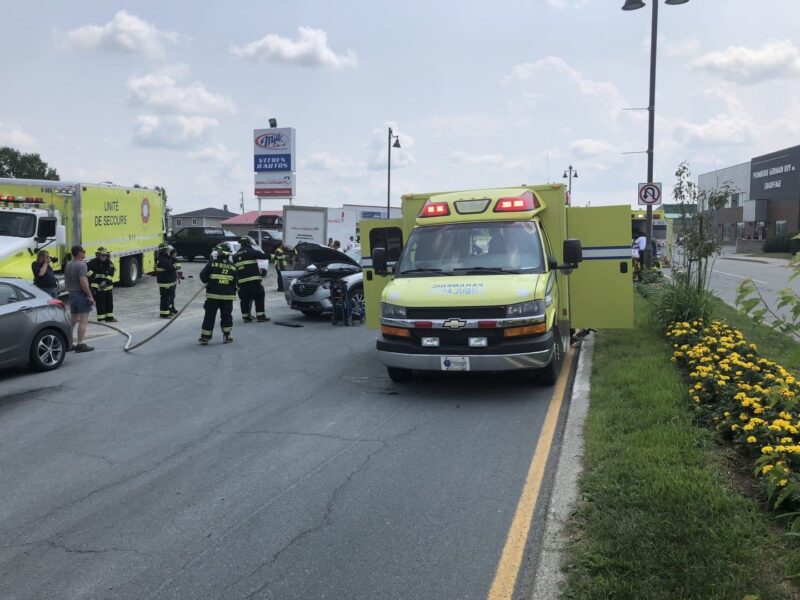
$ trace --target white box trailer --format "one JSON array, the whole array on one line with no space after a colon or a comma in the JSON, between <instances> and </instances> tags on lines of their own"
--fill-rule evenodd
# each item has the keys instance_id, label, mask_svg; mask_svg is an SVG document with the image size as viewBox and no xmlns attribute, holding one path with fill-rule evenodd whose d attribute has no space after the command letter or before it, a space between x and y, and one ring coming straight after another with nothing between
<instances>
[{"instance_id":1,"label":"white box trailer","mask_svg":"<svg viewBox=\"0 0 800 600\"><path fill-rule=\"evenodd\" d=\"M293 206L285 205L283 209L283 218L284 244L290 247L294 247L299 243L308 242L326 245L328 234L328 209L323 207Z\"/></svg>"}]
</instances>

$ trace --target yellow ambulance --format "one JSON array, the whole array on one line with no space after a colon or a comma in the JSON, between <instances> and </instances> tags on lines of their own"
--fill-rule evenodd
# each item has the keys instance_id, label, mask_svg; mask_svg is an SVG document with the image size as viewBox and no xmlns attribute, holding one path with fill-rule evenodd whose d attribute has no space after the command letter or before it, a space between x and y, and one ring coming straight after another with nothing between
<instances>
[{"instance_id":1,"label":"yellow ambulance","mask_svg":"<svg viewBox=\"0 0 800 600\"><path fill-rule=\"evenodd\" d=\"M588 328L628 328L633 326L632 274L629 206L568 207L566 190L562 184L404 195L402 199L402 218L361 221L363 274L367 325L380 330L376 349L393 382L409 381L414 371L537 371L537 379L551 385L557 378L574 330Z\"/></svg>"},{"instance_id":2,"label":"yellow ambulance","mask_svg":"<svg viewBox=\"0 0 800 600\"><path fill-rule=\"evenodd\" d=\"M151 189L56 181L0 178L0 277L18 277L30 280L32 276L31 264L40 250L47 250L54 260L53 268L57 273L62 271L73 245L82 245L90 258L101 245L108 248L116 267L115 280L126 286L133 286L143 273L155 271L154 252L163 240L164 226L163 220L164 202L160 192Z\"/></svg>"}]
</instances>

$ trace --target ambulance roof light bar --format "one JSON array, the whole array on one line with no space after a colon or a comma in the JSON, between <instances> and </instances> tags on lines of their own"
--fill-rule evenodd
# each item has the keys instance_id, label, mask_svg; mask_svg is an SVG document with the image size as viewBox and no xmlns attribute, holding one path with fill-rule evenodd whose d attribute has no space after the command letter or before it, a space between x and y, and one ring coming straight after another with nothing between
<instances>
[{"instance_id":1,"label":"ambulance roof light bar","mask_svg":"<svg viewBox=\"0 0 800 600\"><path fill-rule=\"evenodd\" d=\"M450 215L450 210L448 202L434 202L428 199L419 214L417 218L441 217Z\"/></svg>"},{"instance_id":2,"label":"ambulance roof light bar","mask_svg":"<svg viewBox=\"0 0 800 600\"><path fill-rule=\"evenodd\" d=\"M0 201L5 202L10 202L24 204L39 204L44 203L43 198L39 197L8 196L0 196Z\"/></svg>"},{"instance_id":3,"label":"ambulance roof light bar","mask_svg":"<svg viewBox=\"0 0 800 600\"><path fill-rule=\"evenodd\" d=\"M503 197L498 200L493 212L520 212L529 211L540 208L541 204L532 191L528 190L517 197Z\"/></svg>"}]
</instances>

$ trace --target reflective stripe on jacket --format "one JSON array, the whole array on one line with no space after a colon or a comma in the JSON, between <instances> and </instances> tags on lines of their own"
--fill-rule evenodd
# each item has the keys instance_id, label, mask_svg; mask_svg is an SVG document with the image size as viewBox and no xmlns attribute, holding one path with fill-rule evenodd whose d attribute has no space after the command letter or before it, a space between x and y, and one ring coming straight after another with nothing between
<instances>
[{"instance_id":1,"label":"reflective stripe on jacket","mask_svg":"<svg viewBox=\"0 0 800 600\"><path fill-rule=\"evenodd\" d=\"M261 275L258 263L258 259L265 259L268 257L264 252L251 247L242 247L233 258L239 285L250 282L261 281Z\"/></svg>"},{"instance_id":2,"label":"reflective stripe on jacket","mask_svg":"<svg viewBox=\"0 0 800 600\"><path fill-rule=\"evenodd\" d=\"M211 259L200 273L200 278L202 282L206 284L206 296L209 299L222 300L236 300L236 285L237 279L235 266L231 263L223 260L219 260Z\"/></svg>"}]
</instances>

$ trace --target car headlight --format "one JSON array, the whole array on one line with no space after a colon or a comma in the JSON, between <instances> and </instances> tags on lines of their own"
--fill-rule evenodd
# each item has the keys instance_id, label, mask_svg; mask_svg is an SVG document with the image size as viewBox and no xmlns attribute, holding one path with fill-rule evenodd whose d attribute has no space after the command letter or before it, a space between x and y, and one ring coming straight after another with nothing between
<instances>
[{"instance_id":1,"label":"car headlight","mask_svg":"<svg viewBox=\"0 0 800 600\"><path fill-rule=\"evenodd\" d=\"M330 289L331 285L331 283L330 282L326 282L321 285L322 290L323 289Z\"/></svg>"},{"instance_id":2,"label":"car headlight","mask_svg":"<svg viewBox=\"0 0 800 600\"><path fill-rule=\"evenodd\" d=\"M389 318L397 318L402 319L406 318L406 307L385 303L381 303L381 313L382 317Z\"/></svg>"},{"instance_id":3,"label":"car headlight","mask_svg":"<svg viewBox=\"0 0 800 600\"><path fill-rule=\"evenodd\" d=\"M543 300L536 300L510 305L508 306L506 316L510 318L521 317L536 316L545 314L545 304Z\"/></svg>"}]
</instances>

